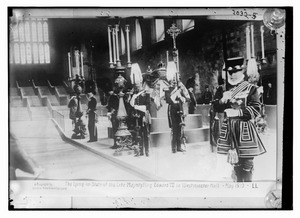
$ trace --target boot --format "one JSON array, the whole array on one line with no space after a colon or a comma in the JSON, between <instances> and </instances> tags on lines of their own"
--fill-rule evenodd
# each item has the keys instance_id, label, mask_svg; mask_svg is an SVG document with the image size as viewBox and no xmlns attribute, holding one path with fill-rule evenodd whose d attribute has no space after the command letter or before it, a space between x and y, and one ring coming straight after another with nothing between
<instances>
[{"instance_id":1,"label":"boot","mask_svg":"<svg viewBox=\"0 0 300 218\"><path fill-rule=\"evenodd\" d=\"M243 170L243 182L252 182L252 174L253 176L252 170L249 171Z\"/></svg>"}]
</instances>

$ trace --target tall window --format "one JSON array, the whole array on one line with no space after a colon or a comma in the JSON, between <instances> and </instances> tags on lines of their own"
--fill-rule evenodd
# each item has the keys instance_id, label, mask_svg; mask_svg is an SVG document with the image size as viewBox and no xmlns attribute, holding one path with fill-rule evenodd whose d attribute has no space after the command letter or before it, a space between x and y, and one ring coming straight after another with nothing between
<instances>
[{"instance_id":1,"label":"tall window","mask_svg":"<svg viewBox=\"0 0 300 218\"><path fill-rule=\"evenodd\" d=\"M195 24L194 20L190 20L184 19L182 21L182 29L184 32L194 29Z\"/></svg>"},{"instance_id":2,"label":"tall window","mask_svg":"<svg viewBox=\"0 0 300 218\"><path fill-rule=\"evenodd\" d=\"M141 27L138 19L136 19L135 22L135 31L136 35L135 33L136 41L136 50L137 50L142 48L142 36Z\"/></svg>"},{"instance_id":3,"label":"tall window","mask_svg":"<svg viewBox=\"0 0 300 218\"><path fill-rule=\"evenodd\" d=\"M178 28L183 32L186 32L191 30L194 29L195 24L194 20L188 19L178 19L176 23Z\"/></svg>"},{"instance_id":4,"label":"tall window","mask_svg":"<svg viewBox=\"0 0 300 218\"><path fill-rule=\"evenodd\" d=\"M15 43L14 46L14 61L16 64L20 64L20 51L19 44Z\"/></svg>"},{"instance_id":5,"label":"tall window","mask_svg":"<svg viewBox=\"0 0 300 218\"><path fill-rule=\"evenodd\" d=\"M11 33L12 35L10 43L11 48L10 51L10 63L15 64L50 64L50 52L49 41L48 26L47 19L32 19L30 20L21 21L12 28Z\"/></svg>"},{"instance_id":6,"label":"tall window","mask_svg":"<svg viewBox=\"0 0 300 218\"><path fill-rule=\"evenodd\" d=\"M162 19L157 19L153 20L153 22L151 26L151 33L152 35L151 34L152 43L155 43L161 41L165 39L165 31L164 20Z\"/></svg>"}]
</instances>

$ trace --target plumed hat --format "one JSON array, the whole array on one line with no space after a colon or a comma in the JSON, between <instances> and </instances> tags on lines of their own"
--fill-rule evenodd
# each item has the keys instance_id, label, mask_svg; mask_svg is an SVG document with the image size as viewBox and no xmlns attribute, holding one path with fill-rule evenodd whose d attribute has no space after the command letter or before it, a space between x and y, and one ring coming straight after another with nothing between
<instances>
[{"instance_id":1,"label":"plumed hat","mask_svg":"<svg viewBox=\"0 0 300 218\"><path fill-rule=\"evenodd\" d=\"M194 88L195 84L195 78L194 77L190 77L186 82L186 87L187 89L192 88Z\"/></svg>"}]
</instances>

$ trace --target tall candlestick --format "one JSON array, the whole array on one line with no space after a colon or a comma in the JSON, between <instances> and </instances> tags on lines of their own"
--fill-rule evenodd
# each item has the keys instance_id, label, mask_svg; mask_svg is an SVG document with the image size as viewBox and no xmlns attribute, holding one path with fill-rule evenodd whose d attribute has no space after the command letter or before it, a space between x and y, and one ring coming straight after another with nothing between
<instances>
[{"instance_id":1,"label":"tall candlestick","mask_svg":"<svg viewBox=\"0 0 300 218\"><path fill-rule=\"evenodd\" d=\"M254 44L254 27L252 23L251 25L251 43L252 50L251 53L252 51L251 56L253 59L255 57Z\"/></svg>"},{"instance_id":2,"label":"tall candlestick","mask_svg":"<svg viewBox=\"0 0 300 218\"><path fill-rule=\"evenodd\" d=\"M127 59L128 59L127 63L127 67L131 67L130 52L129 36L129 31L130 33L129 26L130 25L125 25L126 38L127 48Z\"/></svg>"},{"instance_id":3,"label":"tall candlestick","mask_svg":"<svg viewBox=\"0 0 300 218\"><path fill-rule=\"evenodd\" d=\"M169 51L166 51L166 61L168 64L169 60Z\"/></svg>"},{"instance_id":4,"label":"tall candlestick","mask_svg":"<svg viewBox=\"0 0 300 218\"><path fill-rule=\"evenodd\" d=\"M250 41L250 28L248 25L246 28L246 51L247 59L248 61L251 57Z\"/></svg>"},{"instance_id":5,"label":"tall candlestick","mask_svg":"<svg viewBox=\"0 0 300 218\"><path fill-rule=\"evenodd\" d=\"M115 26L115 30L116 44L116 55L117 61L116 59L117 63L117 66L121 66L120 60L119 57L119 43L118 36L119 26L117 23Z\"/></svg>"},{"instance_id":6,"label":"tall candlestick","mask_svg":"<svg viewBox=\"0 0 300 218\"><path fill-rule=\"evenodd\" d=\"M71 78L71 73L72 75L71 68L71 55L69 51L68 53L68 58L69 72L69 78Z\"/></svg>"},{"instance_id":7,"label":"tall candlestick","mask_svg":"<svg viewBox=\"0 0 300 218\"><path fill-rule=\"evenodd\" d=\"M80 53L81 59L81 76L84 76L83 61L83 52Z\"/></svg>"},{"instance_id":8,"label":"tall candlestick","mask_svg":"<svg viewBox=\"0 0 300 218\"><path fill-rule=\"evenodd\" d=\"M114 27L112 32L113 40L113 63L116 64L116 46L115 43L116 45L115 34L115 29Z\"/></svg>"},{"instance_id":9,"label":"tall candlestick","mask_svg":"<svg viewBox=\"0 0 300 218\"><path fill-rule=\"evenodd\" d=\"M177 68L177 72L180 72L179 67L179 51L177 48L177 55L176 62Z\"/></svg>"},{"instance_id":10,"label":"tall candlestick","mask_svg":"<svg viewBox=\"0 0 300 218\"><path fill-rule=\"evenodd\" d=\"M76 74L80 74L80 70L79 59L79 51L77 50L75 50L75 56L76 70Z\"/></svg>"},{"instance_id":11,"label":"tall candlestick","mask_svg":"<svg viewBox=\"0 0 300 218\"><path fill-rule=\"evenodd\" d=\"M265 63L266 58L265 60L264 45L264 27L263 24L260 28L261 34L261 49L262 55L261 59L262 63Z\"/></svg>"},{"instance_id":12,"label":"tall candlestick","mask_svg":"<svg viewBox=\"0 0 300 218\"><path fill-rule=\"evenodd\" d=\"M110 68L113 68L112 54L111 41L111 31L112 33L111 29L111 25L108 25L108 37L109 51L109 62Z\"/></svg>"}]
</instances>

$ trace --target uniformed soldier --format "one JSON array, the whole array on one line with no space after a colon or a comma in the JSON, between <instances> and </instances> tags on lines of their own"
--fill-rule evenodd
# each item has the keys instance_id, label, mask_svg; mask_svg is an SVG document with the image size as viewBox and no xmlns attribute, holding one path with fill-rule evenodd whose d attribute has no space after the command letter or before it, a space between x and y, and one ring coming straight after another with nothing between
<instances>
[{"instance_id":1,"label":"uniformed soldier","mask_svg":"<svg viewBox=\"0 0 300 218\"><path fill-rule=\"evenodd\" d=\"M119 105L119 99L116 92L111 90L112 91L109 91L108 103L106 109L107 107L108 112L107 114L108 118L111 122L112 126L112 135L111 135L114 139L114 145L110 148L114 149L117 149L118 147L116 144L115 138L114 136L117 130L119 123L117 118L117 114Z\"/></svg>"},{"instance_id":2,"label":"uniformed soldier","mask_svg":"<svg viewBox=\"0 0 300 218\"><path fill-rule=\"evenodd\" d=\"M172 135L172 139L171 144L173 153L179 152L183 152L185 151L181 146L182 130L184 123L184 118L183 103L190 100L190 95L189 97L188 91L182 82L173 80L168 90L165 90L165 95L166 101L169 105L168 106L168 116L169 126L171 129Z\"/></svg>"},{"instance_id":3,"label":"uniformed soldier","mask_svg":"<svg viewBox=\"0 0 300 218\"><path fill-rule=\"evenodd\" d=\"M95 97L92 92L89 92L88 95L88 99L89 99L87 112L88 118L88 127L90 139L88 142L94 142L98 140L97 127L96 123L98 122L98 116L96 112L97 108L97 101Z\"/></svg>"},{"instance_id":4,"label":"uniformed soldier","mask_svg":"<svg viewBox=\"0 0 300 218\"><path fill-rule=\"evenodd\" d=\"M131 99L130 104L134 109L134 115L133 115L137 120L136 133L137 137L136 138L139 145L139 150L137 155L142 156L144 155L149 156L149 144L150 124L151 120L149 110L150 112L150 94L146 92L146 90L142 88L142 83L136 85L137 93L133 94L132 98Z\"/></svg>"}]
</instances>

